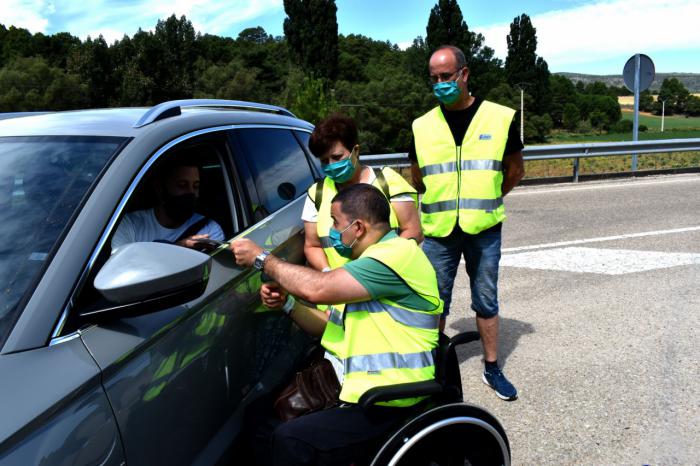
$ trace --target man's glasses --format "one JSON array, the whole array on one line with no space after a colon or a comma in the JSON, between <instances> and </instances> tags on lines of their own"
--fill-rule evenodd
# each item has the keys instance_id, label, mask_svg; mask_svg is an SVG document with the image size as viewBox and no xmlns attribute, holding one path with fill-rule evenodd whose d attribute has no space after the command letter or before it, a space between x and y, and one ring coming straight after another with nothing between
<instances>
[{"instance_id":1,"label":"man's glasses","mask_svg":"<svg viewBox=\"0 0 700 466\"><path fill-rule=\"evenodd\" d=\"M439 82L441 82L452 81L452 77L456 74L462 71L462 68L450 73L441 73L434 75L430 75L429 80L430 78L430 83L435 84ZM459 79L459 77L458 77L454 79Z\"/></svg>"}]
</instances>

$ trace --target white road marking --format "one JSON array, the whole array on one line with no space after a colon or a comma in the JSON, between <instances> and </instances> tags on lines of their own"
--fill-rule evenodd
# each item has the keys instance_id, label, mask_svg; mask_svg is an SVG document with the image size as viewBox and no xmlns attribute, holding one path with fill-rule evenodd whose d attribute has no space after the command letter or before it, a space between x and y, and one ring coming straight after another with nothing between
<instances>
[{"instance_id":1,"label":"white road marking","mask_svg":"<svg viewBox=\"0 0 700 466\"><path fill-rule=\"evenodd\" d=\"M635 233L612 236L566 241L549 243L509 248L503 248L501 253L507 253L530 250L550 248L583 244L618 240L622 239L637 238L641 237L680 233L696 231L700 231L700 226L694 226L682 228Z\"/></svg>"},{"instance_id":2,"label":"white road marking","mask_svg":"<svg viewBox=\"0 0 700 466\"><path fill-rule=\"evenodd\" d=\"M506 199L515 196L531 195L575 191L603 189L609 189L627 187L643 187L664 184L686 183L693 182L700 182L700 177L691 177L693 178L668 179L649 181L630 181L622 183L608 184L594 184L587 186L566 186L557 188L524 190L519 189L515 190L507 195Z\"/></svg>"},{"instance_id":3,"label":"white road marking","mask_svg":"<svg viewBox=\"0 0 700 466\"><path fill-rule=\"evenodd\" d=\"M700 254L628 250L570 247L505 255L501 260L500 266L545 270L549 270L610 275L619 275L694 264L700 264Z\"/></svg>"}]
</instances>

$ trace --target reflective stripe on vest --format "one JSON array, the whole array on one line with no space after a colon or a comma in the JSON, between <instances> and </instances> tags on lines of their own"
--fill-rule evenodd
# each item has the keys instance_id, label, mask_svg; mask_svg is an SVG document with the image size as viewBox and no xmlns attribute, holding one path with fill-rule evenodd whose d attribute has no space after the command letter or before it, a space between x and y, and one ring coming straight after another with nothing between
<instances>
[{"instance_id":1,"label":"reflective stripe on vest","mask_svg":"<svg viewBox=\"0 0 700 466\"><path fill-rule=\"evenodd\" d=\"M496 199L459 199L459 209L470 210L482 210L488 212L493 212L503 205L503 199L500 197ZM457 202L455 199L447 201L443 201L430 204L421 203L421 212L428 214L455 210Z\"/></svg>"},{"instance_id":2,"label":"reflective stripe on vest","mask_svg":"<svg viewBox=\"0 0 700 466\"><path fill-rule=\"evenodd\" d=\"M434 365L434 357L432 351L425 351L416 353L402 354L393 352L367 355L352 356L342 361L345 368L345 375L359 372L374 373L389 369L417 369L426 368Z\"/></svg>"},{"instance_id":3,"label":"reflective stripe on vest","mask_svg":"<svg viewBox=\"0 0 700 466\"><path fill-rule=\"evenodd\" d=\"M401 323L407 326L426 329L438 329L440 315L423 313L402 308L378 301L367 301L360 303L354 303L346 305L346 312L350 313L363 311L371 313L375 313L386 312L396 321Z\"/></svg>"},{"instance_id":4,"label":"reflective stripe on vest","mask_svg":"<svg viewBox=\"0 0 700 466\"><path fill-rule=\"evenodd\" d=\"M483 170L502 171L502 162L498 160L461 160L461 170ZM453 162L429 165L421 168L421 172L424 177L427 176L453 172L457 172L457 164Z\"/></svg>"},{"instance_id":5,"label":"reflective stripe on vest","mask_svg":"<svg viewBox=\"0 0 700 466\"><path fill-rule=\"evenodd\" d=\"M329 318L329 322L336 325L337 326L342 327L343 325L343 313L335 307L330 305L329 309L330 313Z\"/></svg>"},{"instance_id":6,"label":"reflective stripe on vest","mask_svg":"<svg viewBox=\"0 0 700 466\"><path fill-rule=\"evenodd\" d=\"M437 107L414 121L413 126L417 159L422 173L426 191L422 199L421 220L424 235L430 237L444 237L451 233L456 224L466 233L476 234L504 220L505 216L501 188L503 177L502 161L510 127L515 111L484 100L477 110L459 146L455 144L454 138L441 110Z\"/></svg>"}]
</instances>

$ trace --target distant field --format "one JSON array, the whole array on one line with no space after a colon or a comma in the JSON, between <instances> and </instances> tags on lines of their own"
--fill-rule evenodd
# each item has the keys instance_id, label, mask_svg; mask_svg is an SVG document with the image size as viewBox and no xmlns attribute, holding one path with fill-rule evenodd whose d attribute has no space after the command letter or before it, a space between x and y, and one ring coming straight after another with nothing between
<instances>
[{"instance_id":1,"label":"distant field","mask_svg":"<svg viewBox=\"0 0 700 466\"><path fill-rule=\"evenodd\" d=\"M634 96L619 96L618 99L618 103L623 107L633 107L634 103ZM655 101L657 99L658 95L652 95L652 97ZM696 93L692 95L694 95L700 97L700 93Z\"/></svg>"},{"instance_id":2,"label":"distant field","mask_svg":"<svg viewBox=\"0 0 700 466\"><path fill-rule=\"evenodd\" d=\"M700 130L700 117L689 117L672 115L674 116L665 116L664 126L665 130L676 129L693 129ZM661 125L661 117L648 114L640 114L639 119L639 125L646 125L650 131L660 131ZM621 118L631 120L633 119L633 111L629 111L623 110Z\"/></svg>"}]
</instances>

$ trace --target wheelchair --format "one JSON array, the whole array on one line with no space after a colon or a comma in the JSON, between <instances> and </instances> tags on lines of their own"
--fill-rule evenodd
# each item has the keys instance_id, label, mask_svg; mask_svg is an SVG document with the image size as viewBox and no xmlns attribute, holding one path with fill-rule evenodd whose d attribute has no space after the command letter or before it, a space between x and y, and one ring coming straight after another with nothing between
<instances>
[{"instance_id":1,"label":"wheelchair","mask_svg":"<svg viewBox=\"0 0 700 466\"><path fill-rule=\"evenodd\" d=\"M453 466L510 465L510 446L504 429L495 417L483 409L464 402L458 361L455 349L459 345L479 340L478 332L465 332L450 338L441 333L435 359L436 375L434 380L372 388L364 393L358 402L368 414L378 402L428 395L423 412L406 423L385 442L372 461L370 466Z\"/></svg>"}]
</instances>

